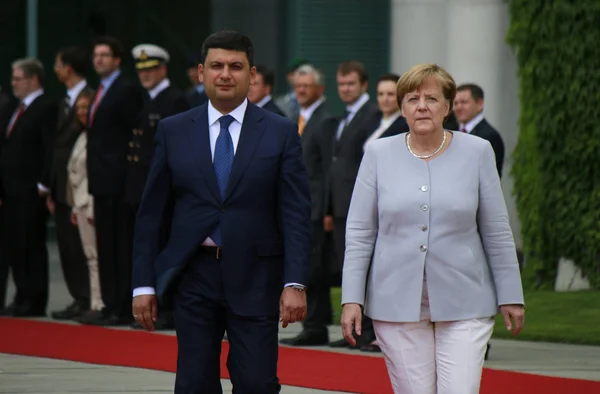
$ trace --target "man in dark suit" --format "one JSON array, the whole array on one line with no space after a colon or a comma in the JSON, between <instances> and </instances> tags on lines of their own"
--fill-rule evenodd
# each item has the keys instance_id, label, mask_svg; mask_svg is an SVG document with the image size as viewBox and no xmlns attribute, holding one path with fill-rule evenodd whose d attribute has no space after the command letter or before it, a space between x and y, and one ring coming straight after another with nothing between
<instances>
[{"instance_id":1,"label":"man in dark suit","mask_svg":"<svg viewBox=\"0 0 600 394\"><path fill-rule=\"evenodd\" d=\"M191 84L185 93L187 99L190 107L195 107L204 104L208 101L208 97L206 94L204 86L201 80L202 76L198 74L199 54L192 54L188 62L188 77Z\"/></svg>"},{"instance_id":2,"label":"man in dark suit","mask_svg":"<svg viewBox=\"0 0 600 394\"><path fill-rule=\"evenodd\" d=\"M325 87L322 73L310 65L303 65L297 69L294 77L295 89L295 95L300 105L300 113L298 122L302 143L304 158L308 173L310 187L312 207L311 211L312 233L311 265L308 286L311 290L307 294L307 316L303 324L303 331L296 337L282 339L280 343L293 346L314 346L325 345L329 342L327 325L332 324L332 313L328 275L331 263L331 232L325 232L323 225L323 218L325 214L325 175L327 170L321 147L321 139L329 135L331 130L336 128L338 121L327 109L324 95Z\"/></svg>"},{"instance_id":3,"label":"man in dark suit","mask_svg":"<svg viewBox=\"0 0 600 394\"><path fill-rule=\"evenodd\" d=\"M3 258L2 253L4 240L2 228L3 218L2 220L3 210L1 203L0 205L0 311L5 308L5 303L7 290L9 271L9 264L5 257ZM5 92L0 86L0 131L6 130L9 122L13 114L17 103L13 96Z\"/></svg>"},{"instance_id":4,"label":"man in dark suit","mask_svg":"<svg viewBox=\"0 0 600 394\"><path fill-rule=\"evenodd\" d=\"M56 127L56 107L54 102L45 96L43 88L44 68L39 59L21 59L13 63L12 82L14 96L20 101L6 128L0 153L1 196L4 213L3 223L4 241L4 256L9 262L17 290L16 296L13 303L1 312L4 315L25 317L44 316L48 299L48 254L46 246L46 225L47 213L45 200L50 182L50 173L53 135Z\"/></svg>"},{"instance_id":5,"label":"man in dark suit","mask_svg":"<svg viewBox=\"0 0 600 394\"><path fill-rule=\"evenodd\" d=\"M133 48L132 53L135 61L139 79L148 96L139 117L138 126L132 130L132 135L127 156L127 167L124 198L126 205L126 227L128 244L127 249L131 255L133 248L133 242L136 218L147 178L154 146L153 143L157 126L160 120L185 111L189 109L188 102L183 92L171 85L167 75L167 64L169 60L169 54L164 48L151 44L142 44ZM174 325L171 311L167 305L161 305L159 316L155 324L155 329L173 329ZM142 327L135 321L134 328ZM161 241L163 245L165 240Z\"/></svg>"},{"instance_id":6,"label":"man in dark suit","mask_svg":"<svg viewBox=\"0 0 600 394\"><path fill-rule=\"evenodd\" d=\"M91 107L88 125L87 160L89 192L93 194L98 255L98 264L102 297L106 307L99 318L79 319L81 323L99 325L129 325L132 321L130 313L131 291L131 257L127 248L125 225L125 206L123 200L126 170L126 156L131 136L143 104L143 92L126 77L121 74L120 67L125 53L121 44L116 38L105 37L97 40L94 47L93 57L94 67L101 80Z\"/></svg>"},{"instance_id":7,"label":"man in dark suit","mask_svg":"<svg viewBox=\"0 0 600 394\"><path fill-rule=\"evenodd\" d=\"M326 147L332 151L327 184L327 215L324 220L325 230L333 229L336 258L336 266L334 270L339 273L340 282L345 249L345 236L346 220L355 181L363 154L363 146L368 136L366 125L375 117L379 110L376 104L369 101L368 89L368 74L362 63L355 61L348 61L340 64L337 69L336 77L339 97L346 106L345 114L341 118L338 125L330 134L328 141L331 147ZM334 347L343 347L348 345L344 339L329 344ZM370 319L362 324L365 329L369 327Z\"/></svg>"},{"instance_id":8,"label":"man in dark suit","mask_svg":"<svg viewBox=\"0 0 600 394\"><path fill-rule=\"evenodd\" d=\"M480 137L489 141L495 153L496 159L496 164L499 176L502 177L502 172L505 153L505 149L502 137L498 131L486 121L483 114L484 104L484 93L481 87L475 84L463 84L458 87L456 96L454 102L454 112L459 123L459 130Z\"/></svg>"},{"instance_id":9,"label":"man in dark suit","mask_svg":"<svg viewBox=\"0 0 600 394\"><path fill-rule=\"evenodd\" d=\"M71 220L72 207L68 204L67 197L68 180L67 167L73 146L80 135L80 131L76 124L74 105L78 97L82 94L92 95L92 89L88 86L84 76L87 71L88 59L85 52L75 47L66 47L57 52L54 69L59 81L64 84L67 90L65 97L58 105L58 120L53 155L53 161L50 188L51 192L47 199L47 205L50 212L54 215L56 226L58 248L64 278L73 302L64 309L52 312L52 317L59 320L76 318L90 308L90 292L89 273L86 259L77 227L72 225Z\"/></svg>"},{"instance_id":10,"label":"man in dark suit","mask_svg":"<svg viewBox=\"0 0 600 394\"><path fill-rule=\"evenodd\" d=\"M274 88L275 77L273 72L263 65L256 65L256 73L254 79L251 83L248 98L253 104L275 113L281 116L285 116L282 110L275 103L272 97L272 93Z\"/></svg>"},{"instance_id":11,"label":"man in dark suit","mask_svg":"<svg viewBox=\"0 0 600 394\"><path fill-rule=\"evenodd\" d=\"M247 100L249 85L254 74L252 45L248 37L226 30L210 36L204 41L199 71L202 75L210 103L160 121L158 126L154 156L138 215L134 246L133 315L140 324L151 331L156 315L157 295L160 300L172 299L179 348L175 393L220 393L220 353L223 334L227 329L230 345L228 366L235 393L279 393L280 385L277 377L278 323L281 318L284 328L291 322L302 320L306 312L305 284L308 276L310 248L310 194L297 126L290 120L260 109ZM165 247L160 244L162 229L170 223L170 233Z\"/></svg>"}]
</instances>

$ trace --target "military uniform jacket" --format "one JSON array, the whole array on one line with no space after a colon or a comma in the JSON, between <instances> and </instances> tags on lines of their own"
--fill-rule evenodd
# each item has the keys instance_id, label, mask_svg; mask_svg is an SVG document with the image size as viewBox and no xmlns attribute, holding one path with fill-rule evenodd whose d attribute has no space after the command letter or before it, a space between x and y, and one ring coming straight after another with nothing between
<instances>
[{"instance_id":1,"label":"military uniform jacket","mask_svg":"<svg viewBox=\"0 0 600 394\"><path fill-rule=\"evenodd\" d=\"M189 105L184 93L171 85L162 91L153 99L148 97L141 112L138 122L138 126L132 130L132 137L128 147L127 159L126 180L124 198L126 202L133 204L139 204L145 185L153 151L153 144L158 122L162 119L185 111L189 109Z\"/></svg>"}]
</instances>

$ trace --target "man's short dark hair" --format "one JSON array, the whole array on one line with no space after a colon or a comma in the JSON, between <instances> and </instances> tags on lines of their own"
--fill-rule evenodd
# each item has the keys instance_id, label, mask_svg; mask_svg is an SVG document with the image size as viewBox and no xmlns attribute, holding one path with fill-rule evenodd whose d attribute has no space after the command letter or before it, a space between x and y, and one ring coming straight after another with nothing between
<instances>
[{"instance_id":1,"label":"man's short dark hair","mask_svg":"<svg viewBox=\"0 0 600 394\"><path fill-rule=\"evenodd\" d=\"M346 61L339 64L337 68L337 73L343 76L347 75L353 72L355 72L358 74L360 83L363 84L368 82L368 74L364 65L364 64L358 61Z\"/></svg>"},{"instance_id":2,"label":"man's short dark hair","mask_svg":"<svg viewBox=\"0 0 600 394\"><path fill-rule=\"evenodd\" d=\"M401 77L397 74L391 73L387 73L383 75L378 79L377 84L381 83L379 82L389 81L393 82L397 84L400 78Z\"/></svg>"},{"instance_id":3,"label":"man's short dark hair","mask_svg":"<svg viewBox=\"0 0 600 394\"><path fill-rule=\"evenodd\" d=\"M200 63L204 64L209 49L221 49L234 51L245 52L249 62L249 66L253 67L254 64L253 59L254 52L252 43L250 38L235 31L226 30L224 31L216 32L207 37L202 46Z\"/></svg>"},{"instance_id":4,"label":"man's short dark hair","mask_svg":"<svg viewBox=\"0 0 600 394\"><path fill-rule=\"evenodd\" d=\"M468 90L470 91L472 96L475 101L483 100L484 98L484 94L483 89L479 86L473 83L467 83L465 84L461 84L461 85L457 87L457 92Z\"/></svg>"},{"instance_id":5,"label":"man's short dark hair","mask_svg":"<svg viewBox=\"0 0 600 394\"><path fill-rule=\"evenodd\" d=\"M89 60L85 52L79 48L74 46L71 46L60 49L57 53L57 56L60 60L65 66L70 66L76 74L80 76L84 76L88 69Z\"/></svg>"},{"instance_id":6,"label":"man's short dark hair","mask_svg":"<svg viewBox=\"0 0 600 394\"><path fill-rule=\"evenodd\" d=\"M112 53L113 57L118 58L124 61L125 52L123 44L117 38L108 36L106 36L97 38L94 42L94 48L99 45L105 45L109 47Z\"/></svg>"},{"instance_id":7,"label":"man's short dark hair","mask_svg":"<svg viewBox=\"0 0 600 394\"><path fill-rule=\"evenodd\" d=\"M272 89L274 88L275 78L274 73L264 65L257 65L256 68L256 73L262 75L264 84L271 87Z\"/></svg>"}]
</instances>

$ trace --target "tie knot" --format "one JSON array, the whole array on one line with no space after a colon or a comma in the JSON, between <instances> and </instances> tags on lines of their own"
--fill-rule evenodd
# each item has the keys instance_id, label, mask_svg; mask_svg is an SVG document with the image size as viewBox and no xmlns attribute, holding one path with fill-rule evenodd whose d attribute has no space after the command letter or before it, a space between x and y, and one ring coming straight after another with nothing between
<instances>
[{"instance_id":1,"label":"tie knot","mask_svg":"<svg viewBox=\"0 0 600 394\"><path fill-rule=\"evenodd\" d=\"M223 128L228 129L230 125L234 120L234 118L230 115L226 115L219 118L220 125L222 129Z\"/></svg>"}]
</instances>

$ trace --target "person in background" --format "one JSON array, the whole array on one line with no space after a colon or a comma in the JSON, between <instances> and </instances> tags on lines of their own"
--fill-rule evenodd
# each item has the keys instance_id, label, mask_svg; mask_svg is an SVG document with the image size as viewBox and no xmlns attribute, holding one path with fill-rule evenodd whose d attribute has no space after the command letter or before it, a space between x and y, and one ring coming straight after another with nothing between
<instances>
[{"instance_id":1,"label":"person in background","mask_svg":"<svg viewBox=\"0 0 600 394\"><path fill-rule=\"evenodd\" d=\"M356 343L354 332L360 335L363 310L372 319L379 345L383 352L394 392L398 394L445 393L478 394L486 345L492 334L496 313L501 312L507 329L517 335L524 327L524 299L514 240L491 146L487 142L464 133L447 131L442 127L456 94L456 86L452 77L436 64L421 64L413 67L402 76L398 84L397 101L409 126L410 132L372 142L367 149L359 170L348 216L342 291L342 328L344 337L351 343Z\"/></svg>"},{"instance_id":2,"label":"person in background","mask_svg":"<svg viewBox=\"0 0 600 394\"><path fill-rule=\"evenodd\" d=\"M147 179L154 147L154 139L159 122L165 118L189 110L189 105L183 92L171 85L168 75L168 63L170 59L169 53L163 48L152 44L141 44L131 49L140 82L146 91L148 96L140 115L137 127L132 130L127 157L127 166L124 197L125 205L127 250L130 256L133 252L133 243L136 219L139 206ZM161 305L158 318L155 324L155 330L174 329L173 316L167 305ZM139 329L143 327L135 321L132 326ZM166 242L166 230L161 242Z\"/></svg>"},{"instance_id":3,"label":"person in background","mask_svg":"<svg viewBox=\"0 0 600 394\"><path fill-rule=\"evenodd\" d=\"M16 60L12 65L12 80L13 94L19 101L19 105L13 113L2 138L0 154L0 183L2 187L0 191L3 213L4 258L8 261L17 292L13 301L0 315L20 317L38 317L45 316L48 299L49 283L48 251L46 244L46 223L48 215L46 204L50 181L52 150L57 118L56 103L44 93L45 70L43 64L34 58Z\"/></svg>"},{"instance_id":4,"label":"person in background","mask_svg":"<svg viewBox=\"0 0 600 394\"><path fill-rule=\"evenodd\" d=\"M454 112L459 123L459 131L474 135L489 141L495 153L496 165L498 173L501 179L502 174L505 152L504 142L500 134L485 118L483 113L484 107L484 93L482 88L475 84L469 84L458 85L456 97L454 101Z\"/></svg>"},{"instance_id":5,"label":"person in background","mask_svg":"<svg viewBox=\"0 0 600 394\"><path fill-rule=\"evenodd\" d=\"M263 65L256 65L256 73L254 78L250 85L248 96L249 101L258 106L282 116L286 116L281 109L277 106L272 98L272 94L274 86L275 78L274 73L265 66Z\"/></svg>"},{"instance_id":6,"label":"person in background","mask_svg":"<svg viewBox=\"0 0 600 394\"><path fill-rule=\"evenodd\" d=\"M190 108L205 104L208 100L202 80L202 75L198 73L198 67L200 54L195 53L189 56L187 72L190 84L188 88L185 92L186 97Z\"/></svg>"},{"instance_id":7,"label":"person in background","mask_svg":"<svg viewBox=\"0 0 600 394\"><path fill-rule=\"evenodd\" d=\"M48 210L54 215L58 248L64 280L68 290L73 299L66 308L52 312L52 318L60 320L70 320L79 316L90 309L90 295L89 272L86 262L86 258L78 230L72 226L71 221L72 208L67 202L68 178L67 165L75 142L81 134L81 126L77 120L75 105L77 98L84 94L89 96L92 91L84 77L88 69L89 57L84 51L76 47L67 47L58 51L55 58L54 69L58 80L65 85L66 93L63 100L59 103L57 128L53 152L53 160L50 189L50 194L47 198Z\"/></svg>"},{"instance_id":8,"label":"person in background","mask_svg":"<svg viewBox=\"0 0 600 394\"><path fill-rule=\"evenodd\" d=\"M300 107L295 95L294 81L295 71L301 66L309 63L306 59L300 58L296 58L289 64L287 74L287 80L289 88L289 92L277 98L276 101L277 106L291 119L295 121L298 119Z\"/></svg>"},{"instance_id":9,"label":"person in background","mask_svg":"<svg viewBox=\"0 0 600 394\"><path fill-rule=\"evenodd\" d=\"M74 108L76 117L73 121L79 131L79 135L74 145L67 165L68 179L67 199L72 208L71 217L71 224L78 229L82 246L87 262L90 290L90 301L89 310L74 319L76 322L80 319L88 320L101 317L101 312L104 308L101 292L98 265L96 239L96 233L94 225L94 210L93 199L88 190L87 163L87 125L90 106L94 95L86 91L80 94L75 103Z\"/></svg>"}]
</instances>

